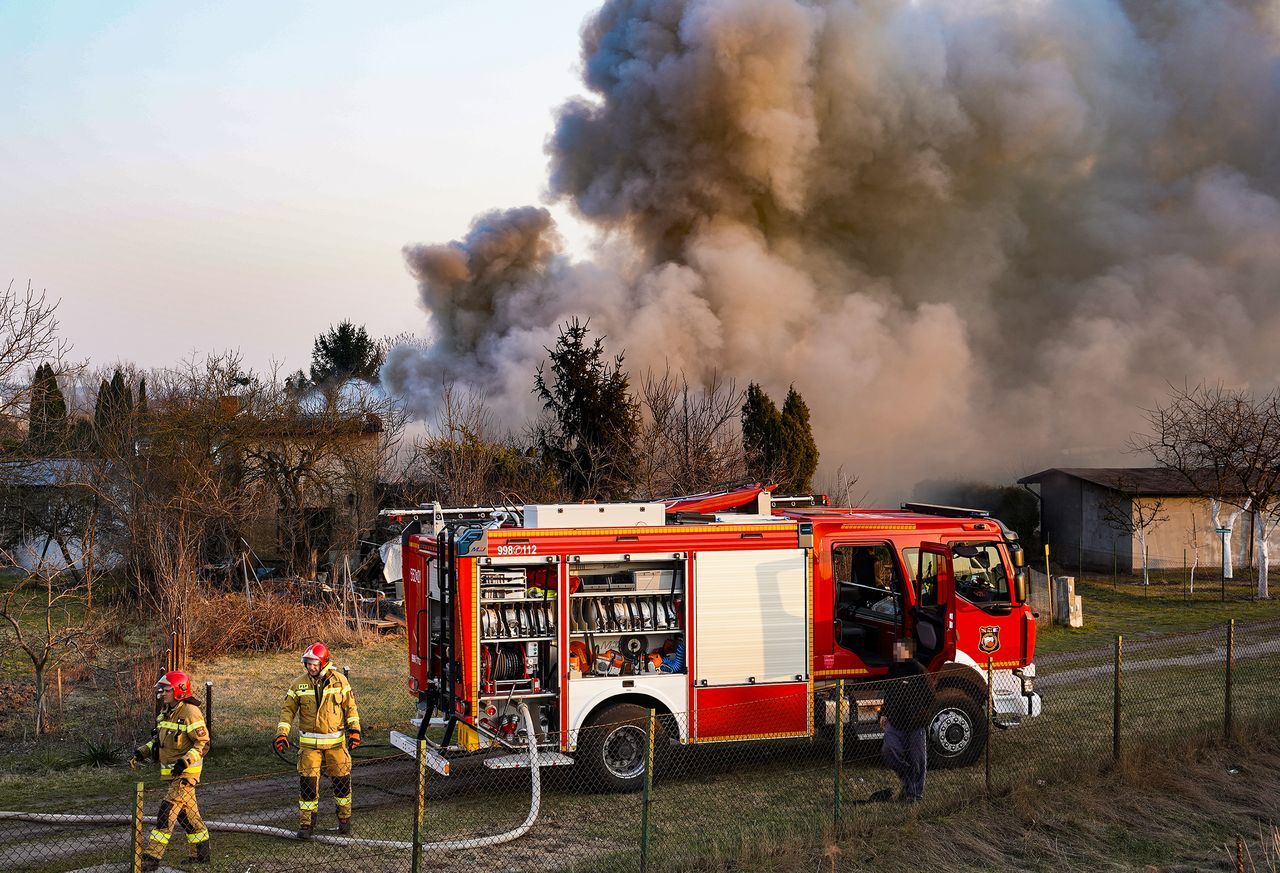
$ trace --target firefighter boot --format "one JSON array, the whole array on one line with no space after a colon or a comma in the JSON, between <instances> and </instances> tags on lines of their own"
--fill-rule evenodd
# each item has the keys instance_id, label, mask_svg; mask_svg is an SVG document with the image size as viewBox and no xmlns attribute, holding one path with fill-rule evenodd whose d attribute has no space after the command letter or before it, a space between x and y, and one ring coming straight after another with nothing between
<instances>
[{"instance_id":1,"label":"firefighter boot","mask_svg":"<svg viewBox=\"0 0 1280 873\"><path fill-rule=\"evenodd\" d=\"M209 842L207 840L194 845L194 853L187 858L184 864L211 864L211 851Z\"/></svg>"},{"instance_id":2,"label":"firefighter boot","mask_svg":"<svg viewBox=\"0 0 1280 873\"><path fill-rule=\"evenodd\" d=\"M155 871L159 869L160 863L160 859L149 855L143 855L141 862L141 871Z\"/></svg>"},{"instance_id":3,"label":"firefighter boot","mask_svg":"<svg viewBox=\"0 0 1280 873\"><path fill-rule=\"evenodd\" d=\"M352 832L352 828L351 817L338 820L338 832L342 835L350 835Z\"/></svg>"}]
</instances>

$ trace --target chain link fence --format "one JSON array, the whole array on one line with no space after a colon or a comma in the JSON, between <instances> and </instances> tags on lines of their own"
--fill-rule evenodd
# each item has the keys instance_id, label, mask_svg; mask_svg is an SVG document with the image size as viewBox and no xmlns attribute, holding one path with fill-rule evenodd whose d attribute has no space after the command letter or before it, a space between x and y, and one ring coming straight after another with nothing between
<instances>
[{"instance_id":1,"label":"chain link fence","mask_svg":"<svg viewBox=\"0 0 1280 873\"><path fill-rule=\"evenodd\" d=\"M901 821L903 785L884 760L884 739L861 737L878 727L880 713L859 697L878 697L853 678L817 684L813 695L785 697L768 705L767 723L800 725L799 736L759 734L752 725L763 718L760 705L702 708L690 716L651 711L638 704L612 710L613 721L583 728L572 738L576 760L552 754L541 768L529 769L527 746L452 757L445 777L385 744L387 729L406 726L414 701L393 683L362 682L358 665L352 672L368 743L353 754L353 832L338 833L330 779L322 779L315 833L310 841L297 840L299 787L291 752L279 760L270 749L271 729L235 723L236 701L215 695L211 715L213 747L196 794L210 837L211 870L357 870L370 871L557 870L664 871L738 869L785 856L813 864L855 824ZM1017 792L1051 792L1085 772L1124 766L1127 757L1211 743L1241 742L1276 729L1280 713L1274 682L1280 671L1280 623L1272 621L1170 636L1126 635L1105 648L1046 656L1037 663L1044 713L1017 726L1004 723L986 691L964 695L954 685L922 686L906 695L907 709L920 693L953 703L974 718L930 722L934 756L923 782L921 814L940 814ZM165 790L153 768L138 777L117 773L108 788L78 785L73 776L57 776L57 785L32 784L32 799L0 811L0 865L7 871L138 870ZM942 767L937 752L949 732L973 731L971 753ZM179 826L166 847L164 865L182 863L194 849ZM229 760L253 775L218 779L220 753ZM711 736L731 739L720 742L687 742ZM274 724L271 707L261 721Z\"/></svg>"}]
</instances>

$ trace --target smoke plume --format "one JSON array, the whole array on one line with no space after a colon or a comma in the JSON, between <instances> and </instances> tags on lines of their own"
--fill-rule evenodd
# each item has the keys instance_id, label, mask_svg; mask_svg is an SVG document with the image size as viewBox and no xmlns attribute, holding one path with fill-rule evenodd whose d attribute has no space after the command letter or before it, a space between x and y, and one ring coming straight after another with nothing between
<instances>
[{"instance_id":1,"label":"smoke plume","mask_svg":"<svg viewBox=\"0 0 1280 873\"><path fill-rule=\"evenodd\" d=\"M1280 148L1280 7L1270 0L612 0L584 24L581 69L587 95L564 103L548 145L550 197L569 204L602 232L590 261L569 259L546 210L530 207L481 215L461 241L405 249L430 321L427 347L397 349L388 360L385 379L425 415L447 378L482 387L514 422L535 411L530 374L569 315L588 317L633 371L670 364L695 380L716 367L780 395L793 383L809 401L825 469L856 472L875 497L899 496L925 477L983 475L1005 479L1045 466L1119 461L1125 439L1172 382L1211 380L1268 389L1275 384L1280 343Z\"/></svg>"}]
</instances>

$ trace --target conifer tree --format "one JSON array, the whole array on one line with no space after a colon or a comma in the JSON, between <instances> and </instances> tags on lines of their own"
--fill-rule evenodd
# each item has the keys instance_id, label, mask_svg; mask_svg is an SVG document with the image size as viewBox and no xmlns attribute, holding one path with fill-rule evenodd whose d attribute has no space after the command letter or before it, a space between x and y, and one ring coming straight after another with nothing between
<instances>
[{"instance_id":1,"label":"conifer tree","mask_svg":"<svg viewBox=\"0 0 1280 873\"><path fill-rule=\"evenodd\" d=\"M784 473L781 415L777 407L759 384L752 382L748 387L742 410L741 420L743 447L749 476L759 482L777 482Z\"/></svg>"},{"instance_id":2,"label":"conifer tree","mask_svg":"<svg viewBox=\"0 0 1280 873\"><path fill-rule=\"evenodd\" d=\"M59 444L67 429L67 406L51 365L45 363L38 367L33 378L30 400L28 439L33 447L42 450L51 448Z\"/></svg>"},{"instance_id":3,"label":"conifer tree","mask_svg":"<svg viewBox=\"0 0 1280 873\"><path fill-rule=\"evenodd\" d=\"M786 466L786 478L780 485L788 494L806 494L812 491L812 480L819 461L819 451L812 433L809 408L801 395L791 386L784 403L780 419L783 449Z\"/></svg>"},{"instance_id":4,"label":"conifer tree","mask_svg":"<svg viewBox=\"0 0 1280 873\"><path fill-rule=\"evenodd\" d=\"M558 468L563 482L574 499L618 499L628 497L634 483L638 406L630 394L629 377L622 368L624 356L619 353L611 364L604 359L603 337L587 343L588 325L574 318L562 328L554 350L548 349L550 373L538 366L534 391L542 400L550 419L538 432L541 453Z\"/></svg>"}]
</instances>

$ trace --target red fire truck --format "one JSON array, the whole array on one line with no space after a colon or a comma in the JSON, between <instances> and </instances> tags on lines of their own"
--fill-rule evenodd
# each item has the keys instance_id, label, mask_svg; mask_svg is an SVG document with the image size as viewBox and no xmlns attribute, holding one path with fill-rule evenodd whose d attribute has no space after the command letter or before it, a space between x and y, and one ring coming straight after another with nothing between
<instances>
[{"instance_id":1,"label":"red fire truck","mask_svg":"<svg viewBox=\"0 0 1280 873\"><path fill-rule=\"evenodd\" d=\"M433 512L405 530L402 553L411 691L418 696L418 739L428 738L428 765L447 775L450 755L487 749L525 750L532 723L541 766L575 763L595 770L603 786L626 791L640 786L645 765L644 716L653 707L669 742L696 744L812 735L841 721L861 739L880 736L873 679L887 672L896 639L913 638L917 657L934 673L939 693L928 735L934 765L963 765L977 758L987 738L987 676L990 668L995 721L1006 727L1039 714L1042 702L1033 688L1035 623L1027 598L1027 570L1015 533L981 511L916 504L892 510L830 508L815 500L773 499L769 487L758 487L654 503L544 505ZM490 766L522 766L527 754L493 757ZM836 707L831 688L844 678L849 705ZM416 738L393 732L392 743L413 754ZM534 718L523 722L516 713L522 703Z\"/></svg>"}]
</instances>

